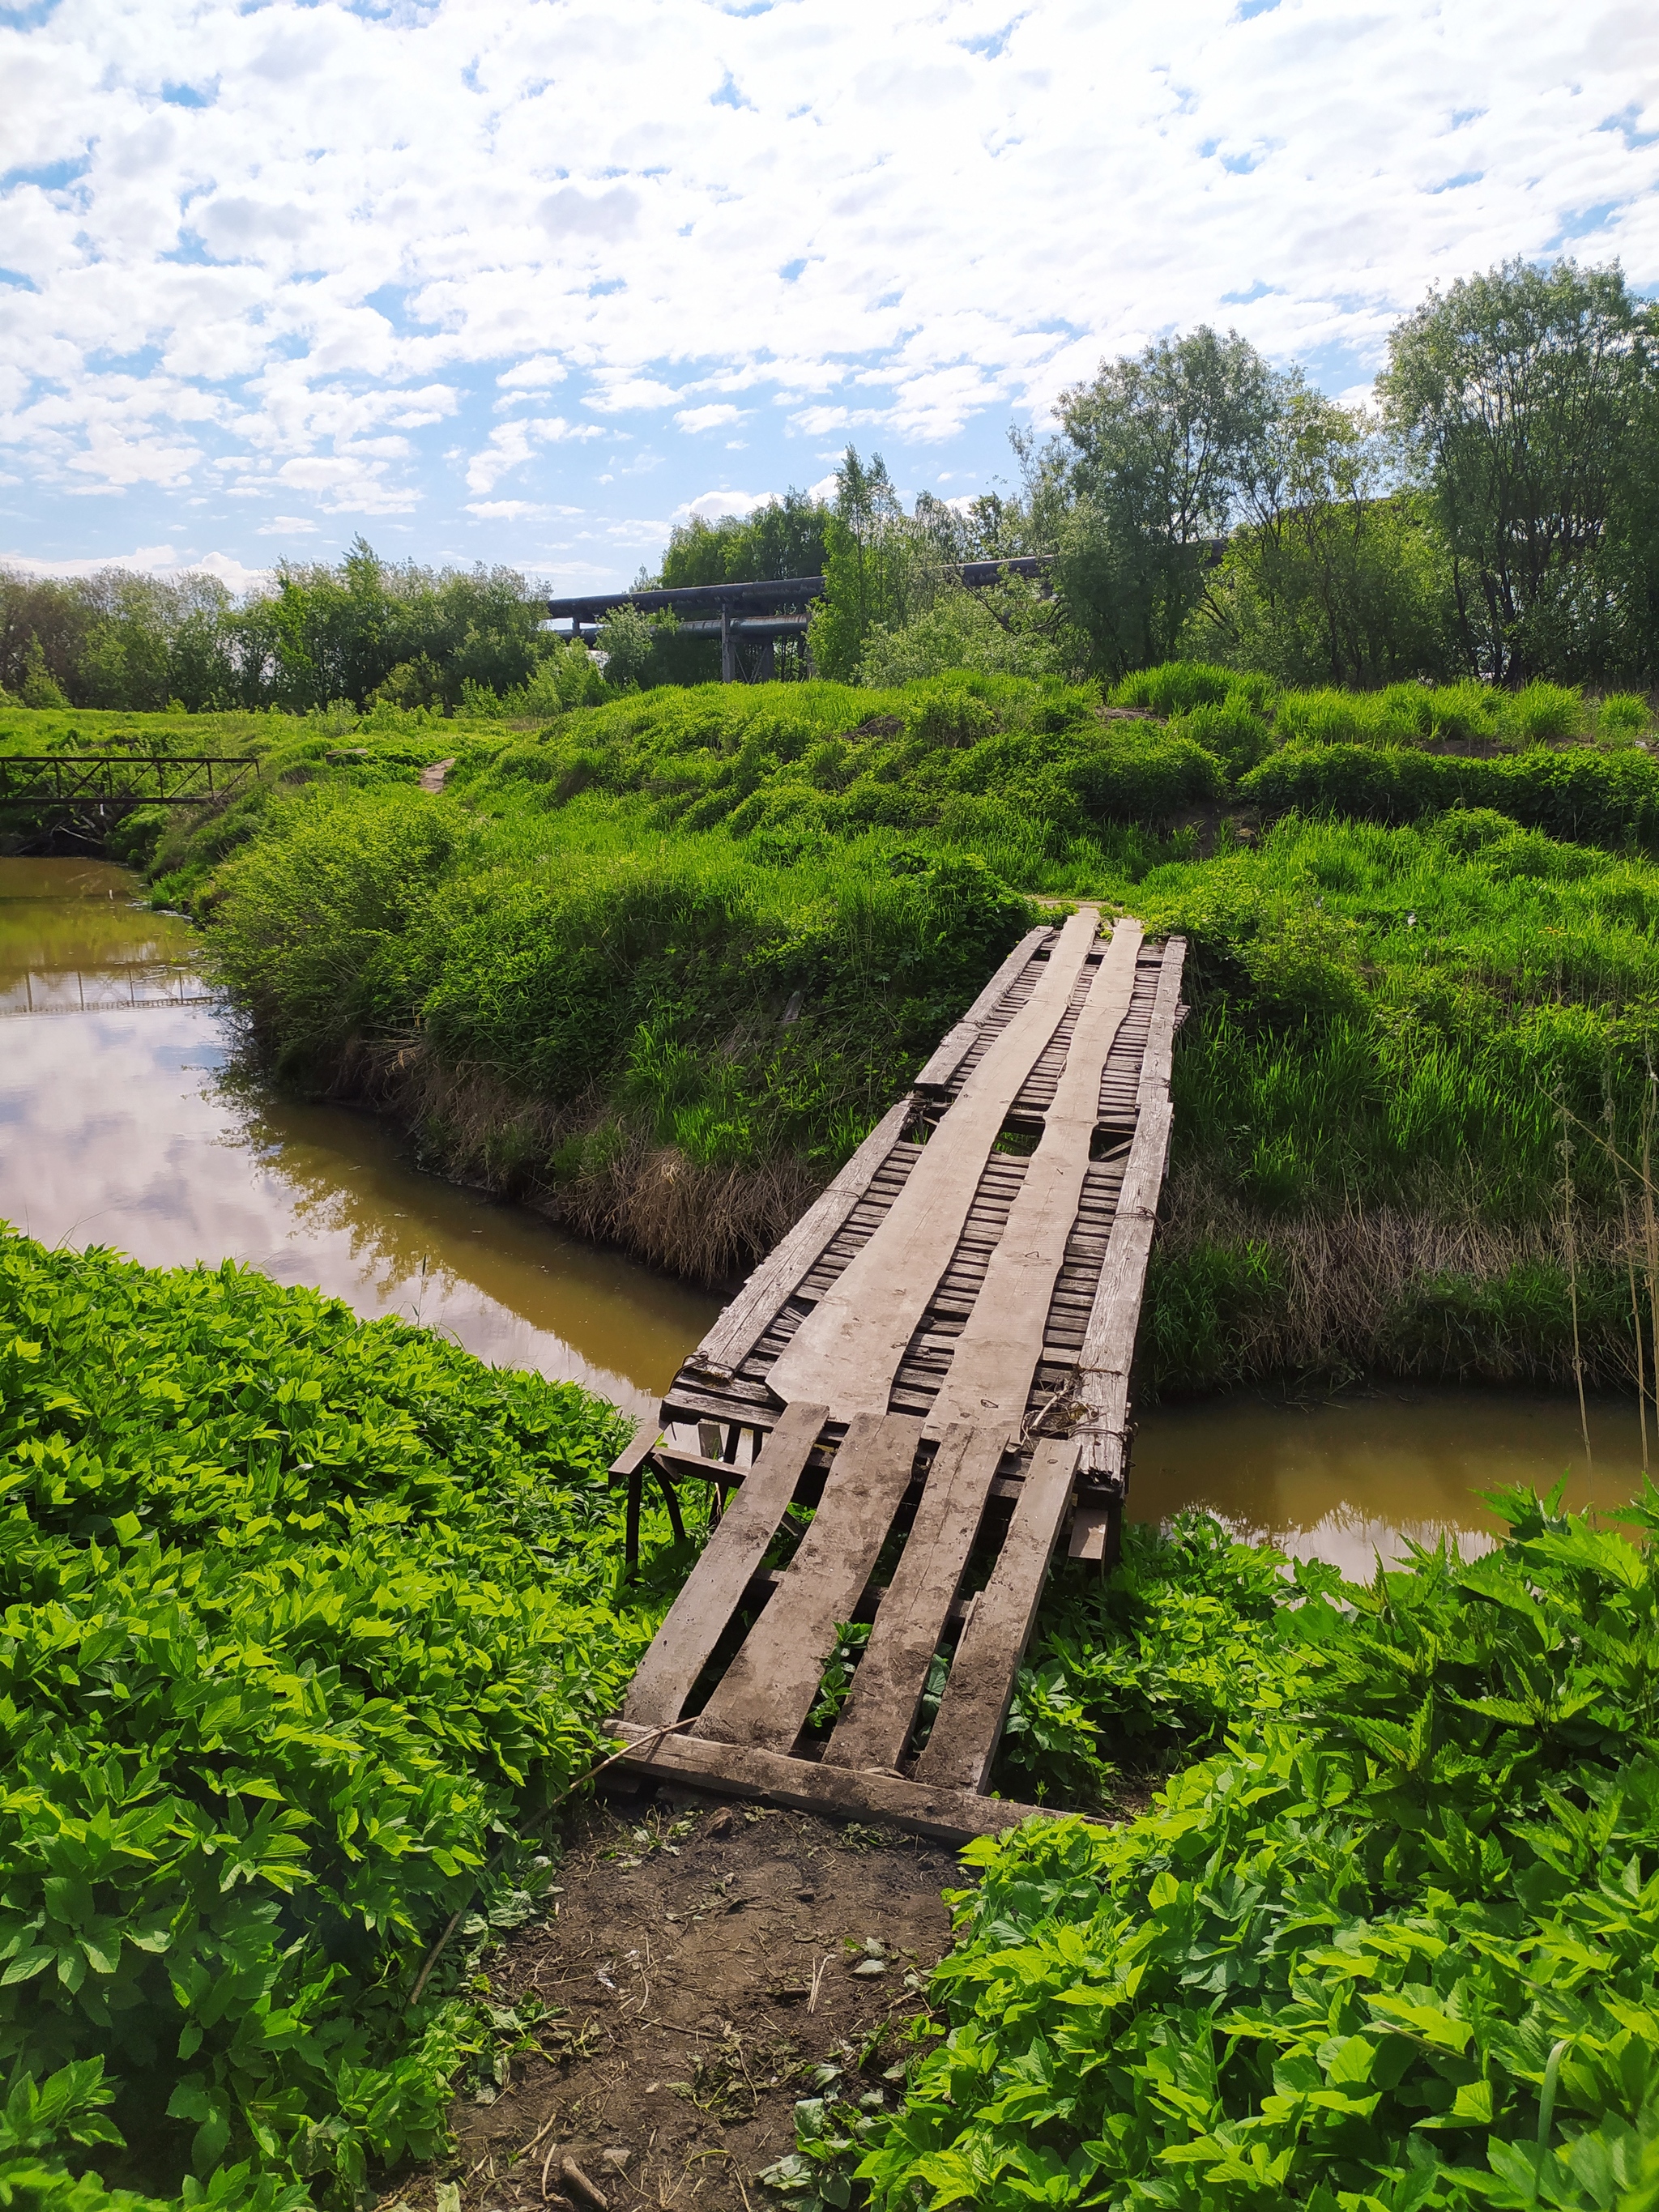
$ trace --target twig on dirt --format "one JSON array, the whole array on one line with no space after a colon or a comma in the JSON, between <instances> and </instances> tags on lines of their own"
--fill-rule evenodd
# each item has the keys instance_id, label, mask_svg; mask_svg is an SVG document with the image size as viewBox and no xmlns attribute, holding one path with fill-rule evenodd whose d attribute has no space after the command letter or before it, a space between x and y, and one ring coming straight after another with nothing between
<instances>
[{"instance_id":1,"label":"twig on dirt","mask_svg":"<svg viewBox=\"0 0 1659 2212\"><path fill-rule=\"evenodd\" d=\"M594 2207L597 2212L609 2212L609 2200L595 2184L589 2179L574 2160L567 2156L563 2161L562 2171L564 2181Z\"/></svg>"},{"instance_id":2,"label":"twig on dirt","mask_svg":"<svg viewBox=\"0 0 1659 2212\"><path fill-rule=\"evenodd\" d=\"M492 1872L514 1844L531 1841L536 1830L580 1787L611 1766L632 1756L653 1751L667 1735L694 1725L696 1717L665 1726L640 1741L629 1743L572 1780L553 1802L538 1814L530 1829L508 1838L493 1856L483 1873ZM477 1892L482 1875L475 1879L462 1903L452 1917L423 1962L406 2009L413 2010L422 1994L432 1972Z\"/></svg>"},{"instance_id":3,"label":"twig on dirt","mask_svg":"<svg viewBox=\"0 0 1659 2212\"><path fill-rule=\"evenodd\" d=\"M549 2173L553 2159L558 2154L559 2145L556 2142L550 2146L543 2166L541 2176L541 2194L544 2202L549 2197L548 2184Z\"/></svg>"},{"instance_id":4,"label":"twig on dirt","mask_svg":"<svg viewBox=\"0 0 1659 2212\"><path fill-rule=\"evenodd\" d=\"M527 2158L533 2150L555 2124L558 2116L556 2110L544 2122L532 2138L513 2154L515 2159Z\"/></svg>"},{"instance_id":5,"label":"twig on dirt","mask_svg":"<svg viewBox=\"0 0 1659 2212\"><path fill-rule=\"evenodd\" d=\"M807 2008L808 2014L814 2012L818 2000L823 1976L835 1954L830 1954L825 1955L814 1970Z\"/></svg>"}]
</instances>

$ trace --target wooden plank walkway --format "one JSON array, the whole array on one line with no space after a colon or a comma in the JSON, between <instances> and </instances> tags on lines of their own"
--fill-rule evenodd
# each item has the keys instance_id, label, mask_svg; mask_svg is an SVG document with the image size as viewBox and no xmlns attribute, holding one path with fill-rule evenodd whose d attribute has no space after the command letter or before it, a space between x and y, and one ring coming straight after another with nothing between
<instances>
[{"instance_id":1,"label":"wooden plank walkway","mask_svg":"<svg viewBox=\"0 0 1659 2212\"><path fill-rule=\"evenodd\" d=\"M1099 1561L1114 1555L1128 1476L1130 1366L1170 1127L1170 1070L1181 1007L1182 939L1149 945L1132 919L1106 927L1090 908L1028 934L829 1189L755 1273L673 1381L654 1430L644 1430L612 1471L628 1486L630 1563L647 1476L661 1485L678 1526L678 1486L698 1479L714 1486L724 1510L640 1668L617 1725L641 1771L953 1838L998 1830L1033 1809L987 1794L1013 1687L1056 1548ZM841 1623L871 1623L850 1692L828 1728L811 1721Z\"/></svg>"}]
</instances>

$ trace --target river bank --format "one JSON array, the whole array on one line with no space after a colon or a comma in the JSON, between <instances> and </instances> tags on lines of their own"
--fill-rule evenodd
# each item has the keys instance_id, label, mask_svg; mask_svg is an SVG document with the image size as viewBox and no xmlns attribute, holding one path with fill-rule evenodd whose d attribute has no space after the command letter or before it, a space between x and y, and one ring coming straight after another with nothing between
<instances>
[{"instance_id":1,"label":"river bank","mask_svg":"<svg viewBox=\"0 0 1659 2212\"><path fill-rule=\"evenodd\" d=\"M362 1316L419 1321L488 1361L578 1382L637 1418L648 1418L680 1361L716 1316L720 1298L556 1228L538 1214L420 1168L410 1144L381 1118L343 1103L301 1099L239 1074L236 1038L200 971L201 934L184 921L145 908L139 878L112 863L59 860L0 861L0 1216L49 1243L106 1244L161 1267L234 1258L281 1283L315 1285ZM1594 1458L1587 1466L1571 1398L1413 1385L1299 1396L1273 1389L1142 1407L1130 1513L1156 1522L1196 1505L1247 1538L1339 1560L1352 1572L1446 1529L1478 1549L1496 1525L1478 1493L1514 1482L1569 1479L1569 1504L1620 1506L1640 1484L1640 1436L1632 1398L1609 1396L1592 1403Z\"/></svg>"}]
</instances>

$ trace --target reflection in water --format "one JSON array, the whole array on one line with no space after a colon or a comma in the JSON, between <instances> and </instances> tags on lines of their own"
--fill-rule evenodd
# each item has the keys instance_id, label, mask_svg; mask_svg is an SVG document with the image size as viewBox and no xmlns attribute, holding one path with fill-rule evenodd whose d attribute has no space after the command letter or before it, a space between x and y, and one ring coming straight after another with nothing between
<instances>
[{"instance_id":1,"label":"reflection in water","mask_svg":"<svg viewBox=\"0 0 1659 2212\"><path fill-rule=\"evenodd\" d=\"M72 1020L19 1015L0 1027L0 1214L49 1243L108 1243L152 1266L235 1257L284 1282L317 1285L368 1316L394 1312L444 1331L483 1358L578 1381L644 1414L713 1317L717 1303L622 1258L567 1239L534 1218L417 1172L383 1126L347 1109L238 1094L221 1079L228 1048L222 1024L205 1006L89 1012ZM186 924L133 907L134 878L113 866L52 860L0 860L0 1006L25 977L81 973L97 988L131 964L177 968L196 948Z\"/></svg>"},{"instance_id":2,"label":"reflection in water","mask_svg":"<svg viewBox=\"0 0 1659 2212\"><path fill-rule=\"evenodd\" d=\"M1189 1505L1208 1509L1243 1536L1270 1539L1294 1555L1322 1557L1360 1577L1403 1553L1407 1538L1431 1545L1442 1529L1455 1532L1466 1556L1487 1549L1503 1522L1482 1504L1478 1493L1519 1483L1544 1492L1565 1474L1567 1506L1617 1511L1642 1489L1640 1432L1633 1399L1591 1401L1592 1463L1587 1467L1576 1401L1507 1391L1383 1387L1375 1395L1346 1397L1304 1410L1249 1398L1149 1409L1134 1439L1130 1512L1137 1520L1161 1520Z\"/></svg>"}]
</instances>

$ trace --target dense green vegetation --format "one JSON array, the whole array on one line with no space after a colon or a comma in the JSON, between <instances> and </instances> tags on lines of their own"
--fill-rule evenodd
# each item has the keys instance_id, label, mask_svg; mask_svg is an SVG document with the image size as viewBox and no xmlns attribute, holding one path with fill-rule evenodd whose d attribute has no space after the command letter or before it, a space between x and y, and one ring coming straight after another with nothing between
<instances>
[{"instance_id":1,"label":"dense green vegetation","mask_svg":"<svg viewBox=\"0 0 1659 2212\"><path fill-rule=\"evenodd\" d=\"M228 2206L351 2205L370 2171L440 2149L457 2068L489 2069L524 2027L478 2010L465 1961L489 1931L527 1917L550 1876L536 1825L607 1748L601 1728L654 1624L652 1589L618 1589L620 1543L603 1472L627 1425L574 1387L489 1369L430 1334L390 1322L361 1324L337 1303L225 1266L155 1273L102 1252L54 1253L0 1231L0 2061L10 2096L0 2116L0 2191L7 2203L97 2212L101 2189L74 2178L92 2159L114 2187ZM461 1924L422 1987L421 1964L453 1915Z\"/></svg>"},{"instance_id":2,"label":"dense green vegetation","mask_svg":"<svg viewBox=\"0 0 1659 2212\"><path fill-rule=\"evenodd\" d=\"M1648 2212L1659 2198L1659 1576L1651 1494L1632 1542L1516 1492L1502 1548L1469 1563L1444 1548L1356 1586L1316 1565L1279 1580L1272 1555L1231 1547L1201 1520L1140 1534L1103 1595L1073 1591L1049 1608L1089 1626L1085 1648L1050 1634L1048 1705L1074 1684L1097 1732L1135 1768L1197 1750L1144 1816L1113 1831L1066 1819L968 1850L981 1881L957 1897L960 1942L933 1978L933 2013L896 2113L815 2100L798 2108L801 2149L769 2178L796 2206L847 2203L854 2167L878 2208L1098 2204L1209 2212L1241 2205L1340 2212L1463 2207Z\"/></svg>"},{"instance_id":3,"label":"dense green vegetation","mask_svg":"<svg viewBox=\"0 0 1659 2212\"><path fill-rule=\"evenodd\" d=\"M1647 1313L1659 1264L1640 1182L1659 985L1653 956L1659 784L1646 701L1541 683L1293 692L1212 664L1175 663L1132 675L1114 690L1002 676L942 678L884 691L818 683L653 690L521 729L396 709L224 719L222 743L260 754L258 789L204 820L138 814L118 835L152 869L158 896L197 907L260 1050L290 1078L374 1098L412 1121L430 1158L687 1273L729 1277L769 1244L883 1110L1043 896L1091 896L1188 935L1190 1022L1176 1060L1177 1138L1141 1347L1143 1389L1196 1390L1286 1372L1438 1374L1634 1380L1633 1312ZM134 720L0 711L0 743L25 749L131 741ZM145 724L146 742L188 746L198 719ZM412 789L422 768L447 761L442 794Z\"/></svg>"}]
</instances>

